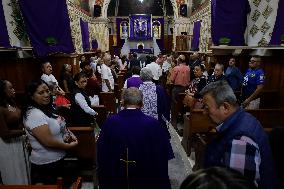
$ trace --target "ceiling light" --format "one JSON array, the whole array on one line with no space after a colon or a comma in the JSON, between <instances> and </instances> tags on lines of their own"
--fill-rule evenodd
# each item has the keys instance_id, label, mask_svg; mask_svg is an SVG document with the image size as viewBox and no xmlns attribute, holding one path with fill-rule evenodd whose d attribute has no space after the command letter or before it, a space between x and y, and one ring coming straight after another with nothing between
<instances>
[{"instance_id":1,"label":"ceiling light","mask_svg":"<svg viewBox=\"0 0 284 189\"><path fill-rule=\"evenodd\" d=\"M138 0L142 3L143 3L143 0Z\"/></svg>"}]
</instances>

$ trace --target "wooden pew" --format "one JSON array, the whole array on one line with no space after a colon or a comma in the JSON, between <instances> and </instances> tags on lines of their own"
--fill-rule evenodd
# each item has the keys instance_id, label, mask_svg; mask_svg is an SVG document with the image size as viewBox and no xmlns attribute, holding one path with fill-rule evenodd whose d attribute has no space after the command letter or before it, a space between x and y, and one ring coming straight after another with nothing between
<instances>
[{"instance_id":1,"label":"wooden pew","mask_svg":"<svg viewBox=\"0 0 284 189\"><path fill-rule=\"evenodd\" d=\"M94 163L96 159L96 140L94 134L94 128L91 126L74 126L70 125L72 126L68 126L68 129L77 137L78 141L78 145L74 148L69 151L68 152L69 155L82 159L88 159L93 160Z\"/></svg>"},{"instance_id":2,"label":"wooden pew","mask_svg":"<svg viewBox=\"0 0 284 189\"><path fill-rule=\"evenodd\" d=\"M203 110L199 109L196 109L191 112L190 116L184 116L184 125L182 145L189 156L191 152L191 148L194 148L196 155L196 162L201 162L200 158L203 153L203 149L206 145L206 141L210 141L210 136L215 135L214 128L215 126L208 117L207 115L203 114ZM258 119L266 132L270 132L273 128L278 127L284 127L284 109L261 109L257 110L246 110ZM200 137L202 135L206 136L204 138ZM199 144L203 143L203 147Z\"/></svg>"},{"instance_id":3,"label":"wooden pew","mask_svg":"<svg viewBox=\"0 0 284 189\"><path fill-rule=\"evenodd\" d=\"M259 96L261 100L260 101L260 109L278 109L280 106L278 102L279 102L280 98L280 94L279 90L265 90L261 92ZM172 114L171 122L174 127L176 127L178 114L182 111L183 104L183 100L185 96L185 93L179 93L178 96L177 103L172 102L172 106L171 111L172 109L171 116ZM239 93L241 92L237 92L236 95L238 96L240 95Z\"/></svg>"},{"instance_id":4,"label":"wooden pew","mask_svg":"<svg viewBox=\"0 0 284 189\"><path fill-rule=\"evenodd\" d=\"M67 128L74 133L73 134L77 137L78 141L78 145L74 148L68 151L67 153L67 157L72 158L76 158L85 165L87 165L88 169L92 169L93 178L93 182L95 189L98 185L96 170L96 139L94 133L94 128L91 126L83 126L77 127L72 125ZM71 189L76 189L75 186L81 186L77 179L77 182L73 184L73 188Z\"/></svg>"},{"instance_id":5,"label":"wooden pew","mask_svg":"<svg viewBox=\"0 0 284 189\"><path fill-rule=\"evenodd\" d=\"M280 94L279 90L264 90L264 91L260 93L259 98L260 96L260 109L276 109L280 108Z\"/></svg>"},{"instance_id":6,"label":"wooden pew","mask_svg":"<svg viewBox=\"0 0 284 189\"><path fill-rule=\"evenodd\" d=\"M104 105L101 105L92 107L98 114L97 119L96 117L96 121L100 127L101 127L106 119L108 114L107 111L106 107ZM72 117L72 113L70 109L66 108L61 108L58 110L58 114L63 117L64 117L67 124L68 125L75 125L72 122L73 118Z\"/></svg>"},{"instance_id":7,"label":"wooden pew","mask_svg":"<svg viewBox=\"0 0 284 189\"><path fill-rule=\"evenodd\" d=\"M177 128L177 120L179 113L183 112L182 111L183 105L183 100L185 96L185 93L179 93L177 99L177 100L175 103L172 99L171 106L171 122L174 128Z\"/></svg>"},{"instance_id":8,"label":"wooden pew","mask_svg":"<svg viewBox=\"0 0 284 189\"><path fill-rule=\"evenodd\" d=\"M193 143L193 136L198 133L207 133L215 127L214 123L209 119L207 115L203 114L203 110L201 109L194 109L190 114L189 116L185 115L184 116L184 120L183 137L182 144L187 154L190 155L191 150Z\"/></svg>"},{"instance_id":9,"label":"wooden pew","mask_svg":"<svg viewBox=\"0 0 284 189\"><path fill-rule=\"evenodd\" d=\"M99 94L99 98L102 105L103 104L110 113L116 113L116 100L115 96L113 92L102 92Z\"/></svg>"},{"instance_id":10,"label":"wooden pew","mask_svg":"<svg viewBox=\"0 0 284 189\"><path fill-rule=\"evenodd\" d=\"M119 74L117 79L118 89L121 90L123 88L125 80L124 79L125 76L121 74Z\"/></svg>"},{"instance_id":11,"label":"wooden pew","mask_svg":"<svg viewBox=\"0 0 284 189\"><path fill-rule=\"evenodd\" d=\"M283 126L284 126L284 109L261 109L257 110L248 110L246 111L250 113L259 120L263 127L266 131L270 131L272 129L276 127Z\"/></svg>"},{"instance_id":12,"label":"wooden pew","mask_svg":"<svg viewBox=\"0 0 284 189\"><path fill-rule=\"evenodd\" d=\"M53 185L0 185L0 189L63 189L63 180L60 176L57 180L57 184ZM79 188L71 188L74 189L81 189Z\"/></svg>"},{"instance_id":13,"label":"wooden pew","mask_svg":"<svg viewBox=\"0 0 284 189\"><path fill-rule=\"evenodd\" d=\"M0 185L0 189L61 189L65 188L63 183L63 179L61 177L57 179L57 184L55 185ZM72 183L71 189L81 189L82 183L82 178L80 177L79 176L73 184Z\"/></svg>"}]
</instances>

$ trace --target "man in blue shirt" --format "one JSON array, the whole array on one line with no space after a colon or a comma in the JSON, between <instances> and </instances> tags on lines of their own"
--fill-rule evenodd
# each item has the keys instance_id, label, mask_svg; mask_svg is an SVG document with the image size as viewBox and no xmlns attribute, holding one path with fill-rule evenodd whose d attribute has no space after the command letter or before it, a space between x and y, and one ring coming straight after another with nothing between
<instances>
[{"instance_id":1,"label":"man in blue shirt","mask_svg":"<svg viewBox=\"0 0 284 189\"><path fill-rule=\"evenodd\" d=\"M262 90L263 90L265 77L264 72L260 67L261 59L259 56L252 56L249 63L249 68L246 73L244 77L242 91L242 101L243 99L242 105L244 108L251 109L258 109L260 100L258 96Z\"/></svg>"},{"instance_id":2,"label":"man in blue shirt","mask_svg":"<svg viewBox=\"0 0 284 189\"><path fill-rule=\"evenodd\" d=\"M229 61L229 65L226 70L225 75L229 84L232 88L235 91L240 90L243 78L242 74L239 69L240 68L237 68L235 64L236 62L235 58L231 57Z\"/></svg>"},{"instance_id":3,"label":"man in blue shirt","mask_svg":"<svg viewBox=\"0 0 284 189\"><path fill-rule=\"evenodd\" d=\"M200 93L203 97L204 111L208 116L216 125L216 136L206 147L203 167L207 168L215 166L229 167L240 172L251 181L256 183L259 189L275 189L277 184L271 150L267 136L258 120L238 106L237 100L232 89L226 81L216 81L218 82L213 82L204 87Z\"/></svg>"}]
</instances>

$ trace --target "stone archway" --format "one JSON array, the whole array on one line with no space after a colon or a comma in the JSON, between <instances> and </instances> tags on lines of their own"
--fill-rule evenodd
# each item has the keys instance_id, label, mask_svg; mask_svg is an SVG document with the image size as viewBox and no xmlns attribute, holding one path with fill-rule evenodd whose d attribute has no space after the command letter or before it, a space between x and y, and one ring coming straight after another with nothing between
<instances>
[{"instance_id":1,"label":"stone archway","mask_svg":"<svg viewBox=\"0 0 284 189\"><path fill-rule=\"evenodd\" d=\"M101 17L103 18L107 18L107 14L108 6L111 0L105 0L102 7L102 13ZM178 6L176 2L176 0L170 0L172 4L174 14L174 18L178 18L179 17L178 14L179 16L178 11Z\"/></svg>"}]
</instances>

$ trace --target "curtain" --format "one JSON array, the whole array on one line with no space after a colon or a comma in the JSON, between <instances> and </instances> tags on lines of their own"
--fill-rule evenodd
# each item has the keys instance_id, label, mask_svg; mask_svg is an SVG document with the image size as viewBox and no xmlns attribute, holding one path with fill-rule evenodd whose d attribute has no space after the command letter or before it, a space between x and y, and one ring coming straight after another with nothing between
<instances>
[{"instance_id":1,"label":"curtain","mask_svg":"<svg viewBox=\"0 0 284 189\"><path fill-rule=\"evenodd\" d=\"M11 47L9 39L9 37L6 24L4 13L3 7L2 0L0 0L0 47L7 47L5 48Z\"/></svg>"},{"instance_id":2,"label":"curtain","mask_svg":"<svg viewBox=\"0 0 284 189\"><path fill-rule=\"evenodd\" d=\"M281 42L280 38L282 34L283 36L284 34L284 23L283 25L284 21L284 2L283 0L279 0L277 15L276 22L274 28L274 32L273 30L272 37L270 43L272 45L279 45Z\"/></svg>"},{"instance_id":3,"label":"curtain","mask_svg":"<svg viewBox=\"0 0 284 189\"><path fill-rule=\"evenodd\" d=\"M27 27L27 32L29 36L35 55L39 57L43 57L53 53L60 53L58 52L66 53L70 53L74 52L74 48L71 35L70 22L67 9L66 0L19 0L20 7L24 18L25 23Z\"/></svg>"},{"instance_id":4,"label":"curtain","mask_svg":"<svg viewBox=\"0 0 284 189\"><path fill-rule=\"evenodd\" d=\"M199 41L200 35L201 21L196 21L195 23L194 21L193 36L191 45L191 49L194 50L198 50L199 48Z\"/></svg>"},{"instance_id":5,"label":"curtain","mask_svg":"<svg viewBox=\"0 0 284 189\"><path fill-rule=\"evenodd\" d=\"M82 39L83 51L85 52L90 50L89 34L88 23L86 22L81 19L80 18L81 33Z\"/></svg>"},{"instance_id":6,"label":"curtain","mask_svg":"<svg viewBox=\"0 0 284 189\"><path fill-rule=\"evenodd\" d=\"M212 10L211 8L212 36L212 40L215 46L219 44L219 39L223 37L231 38L229 45L241 46L245 44L244 35L246 29L247 23L247 15L250 11L250 8L248 0L212 0L211 3Z\"/></svg>"}]
</instances>

